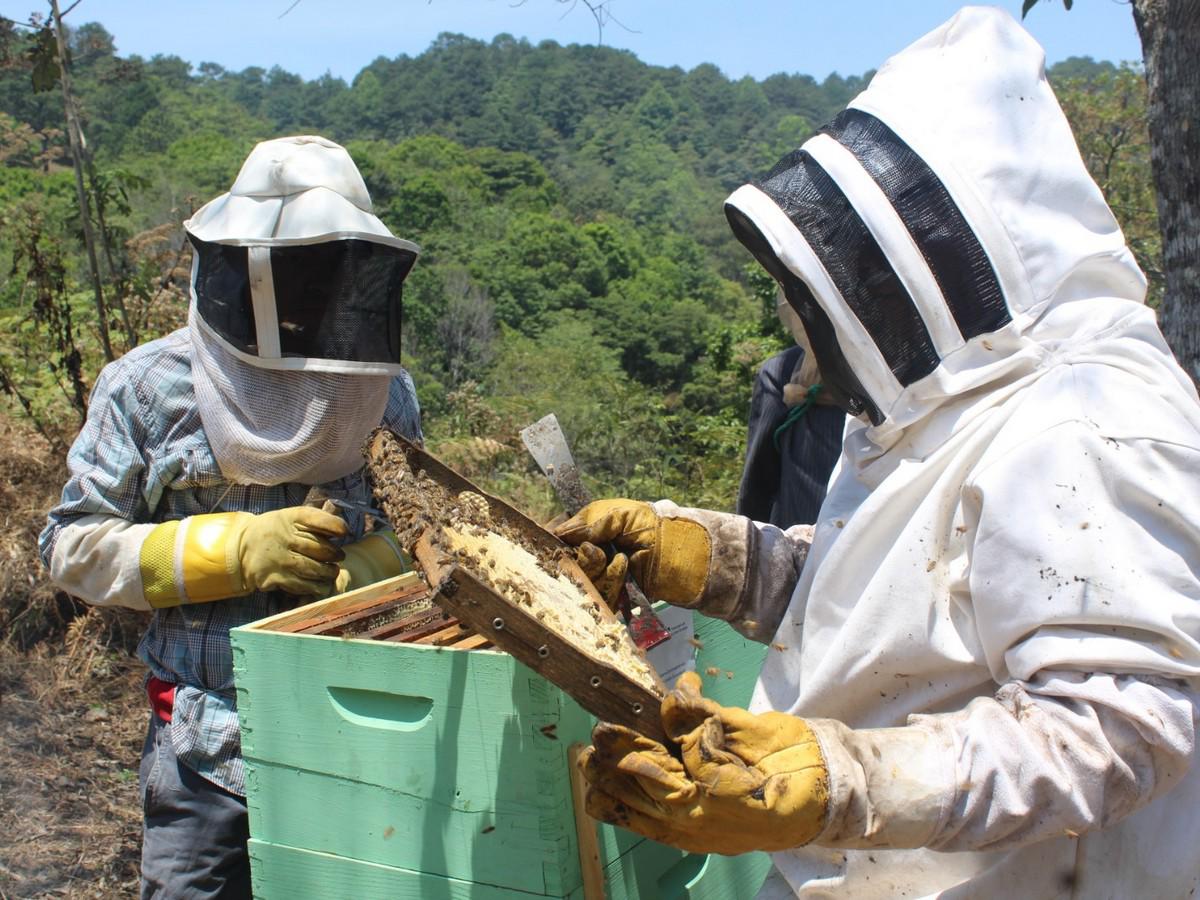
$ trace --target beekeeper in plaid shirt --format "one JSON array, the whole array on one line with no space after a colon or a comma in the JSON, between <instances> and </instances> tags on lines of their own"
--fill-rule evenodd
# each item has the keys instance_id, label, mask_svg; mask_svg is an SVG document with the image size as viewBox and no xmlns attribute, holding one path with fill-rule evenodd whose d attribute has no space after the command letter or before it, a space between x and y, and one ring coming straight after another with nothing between
<instances>
[{"instance_id":1,"label":"beekeeper in plaid shirt","mask_svg":"<svg viewBox=\"0 0 1200 900\"><path fill-rule=\"evenodd\" d=\"M378 530L364 537L362 510L370 499L360 450L370 431L381 423L410 438L420 438L419 411L412 380L400 366L400 289L420 249L396 236L376 217L362 177L345 149L320 137L291 137L260 143L250 153L230 191L209 202L184 225L194 252L188 327L137 348L106 367L94 384L87 421L68 454L69 479L40 539L40 552L58 586L90 603L153 611L138 653L149 667L150 722L141 767L144 824L142 897L250 897L244 780L228 630L313 599L397 574L404 566L392 533ZM339 516L304 504L313 485L338 506Z\"/></svg>"}]
</instances>

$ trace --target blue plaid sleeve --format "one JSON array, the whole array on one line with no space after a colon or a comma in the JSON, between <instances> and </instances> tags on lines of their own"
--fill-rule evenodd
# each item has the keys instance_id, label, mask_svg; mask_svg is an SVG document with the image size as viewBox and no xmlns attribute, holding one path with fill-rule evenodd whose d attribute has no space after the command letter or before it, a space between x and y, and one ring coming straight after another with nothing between
<instances>
[{"instance_id":1,"label":"blue plaid sleeve","mask_svg":"<svg viewBox=\"0 0 1200 900\"><path fill-rule=\"evenodd\" d=\"M148 521L150 512L146 505L144 487L147 467L142 448L146 445L145 427L137 413L138 403L128 378L123 377L120 364L111 364L101 372L92 390L86 422L71 447L67 457L68 477L59 504L48 513L48 523L39 538L39 551L45 565L49 564L60 529L82 516L94 514L116 516L137 522Z\"/></svg>"},{"instance_id":2,"label":"blue plaid sleeve","mask_svg":"<svg viewBox=\"0 0 1200 900\"><path fill-rule=\"evenodd\" d=\"M423 437L420 418L420 410L414 383L408 372L404 371L392 379L389 389L389 398L383 419L383 424L395 432L419 444L423 442Z\"/></svg>"}]
</instances>

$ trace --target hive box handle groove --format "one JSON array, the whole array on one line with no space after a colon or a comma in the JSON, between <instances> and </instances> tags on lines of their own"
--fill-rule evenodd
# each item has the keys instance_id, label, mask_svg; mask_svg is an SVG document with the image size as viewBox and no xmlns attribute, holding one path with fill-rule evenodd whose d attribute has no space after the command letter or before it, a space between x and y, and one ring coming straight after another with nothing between
<instances>
[{"instance_id":1,"label":"hive box handle groove","mask_svg":"<svg viewBox=\"0 0 1200 900\"><path fill-rule=\"evenodd\" d=\"M680 900L689 896L689 890L696 885L706 869L709 858L707 854L698 854L688 853L675 863L657 879L658 897L662 900Z\"/></svg>"},{"instance_id":2,"label":"hive box handle groove","mask_svg":"<svg viewBox=\"0 0 1200 900\"><path fill-rule=\"evenodd\" d=\"M328 686L327 690L333 707L341 717L350 723L364 727L387 730L409 732L418 730L432 719L433 699L424 697L353 688Z\"/></svg>"}]
</instances>

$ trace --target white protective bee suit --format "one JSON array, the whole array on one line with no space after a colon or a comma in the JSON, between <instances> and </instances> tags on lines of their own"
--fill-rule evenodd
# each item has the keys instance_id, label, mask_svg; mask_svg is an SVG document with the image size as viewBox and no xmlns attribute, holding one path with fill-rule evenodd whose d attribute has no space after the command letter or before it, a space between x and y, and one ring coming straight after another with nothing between
<instances>
[{"instance_id":1,"label":"white protective bee suit","mask_svg":"<svg viewBox=\"0 0 1200 900\"><path fill-rule=\"evenodd\" d=\"M1174 898L1192 896L1200 882L1200 775L1193 763L1200 646L1200 403L1143 302L1145 282L1101 193L1089 176L1044 74L1044 52L1008 13L970 7L887 62L851 107L759 183L738 189L726 203L735 234L781 283L809 332L824 376L861 420L852 425L797 586L777 631L750 708L786 711L809 720L829 761L829 821L812 845L773 856L777 870L762 896L854 897ZM760 562L776 557L782 534L759 526ZM750 606L749 634L772 616Z\"/></svg>"}]
</instances>

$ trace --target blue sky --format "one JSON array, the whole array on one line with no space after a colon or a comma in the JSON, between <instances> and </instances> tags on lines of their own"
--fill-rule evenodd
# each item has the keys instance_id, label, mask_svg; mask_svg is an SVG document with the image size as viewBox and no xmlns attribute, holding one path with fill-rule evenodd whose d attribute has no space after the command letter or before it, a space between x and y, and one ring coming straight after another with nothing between
<instances>
[{"instance_id":1,"label":"blue sky","mask_svg":"<svg viewBox=\"0 0 1200 900\"><path fill-rule=\"evenodd\" d=\"M376 56L419 55L442 30L488 39L504 31L534 42L593 43L597 27L581 2L574 7L551 0L358 0L354 3L302 0L284 16L293 0L83 0L67 21L99 21L114 34L121 54L175 54L194 63L211 60L236 71L250 65L279 66L310 78L328 72L349 79ZM613 13L627 27L611 22L603 33L604 44L629 49L646 62L691 68L703 62L715 62L728 76L761 78L778 71L806 73L821 79L831 73L856 74L878 66L883 60L952 15L963 4L949 0L609 0ZM1078 0L1068 13L1060 0L1040 0L1024 24L1045 47L1050 63L1078 54L1115 61L1140 60L1140 48L1128 0ZM0 0L0 14L21 20L44 5L25 0ZM1019 18L1021 0L996 2Z\"/></svg>"}]
</instances>

